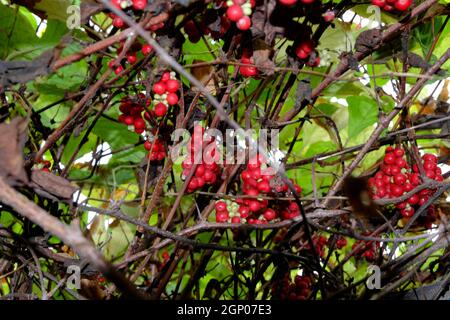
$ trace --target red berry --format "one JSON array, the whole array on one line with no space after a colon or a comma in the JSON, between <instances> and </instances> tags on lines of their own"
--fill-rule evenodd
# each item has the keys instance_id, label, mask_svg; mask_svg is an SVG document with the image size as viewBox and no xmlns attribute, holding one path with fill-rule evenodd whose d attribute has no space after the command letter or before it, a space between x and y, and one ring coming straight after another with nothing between
<instances>
[{"instance_id":1,"label":"red berry","mask_svg":"<svg viewBox=\"0 0 450 320\"><path fill-rule=\"evenodd\" d=\"M167 112L167 107L166 105L162 103L159 103L155 105L154 109L154 113L156 117L163 117Z\"/></svg>"},{"instance_id":2,"label":"red berry","mask_svg":"<svg viewBox=\"0 0 450 320\"><path fill-rule=\"evenodd\" d=\"M141 118L135 118L134 121L134 125L135 129L145 129L145 121Z\"/></svg>"},{"instance_id":3,"label":"red berry","mask_svg":"<svg viewBox=\"0 0 450 320\"><path fill-rule=\"evenodd\" d=\"M206 171L205 165L201 164L200 164L196 167L196 171L195 173L196 177L203 177Z\"/></svg>"},{"instance_id":4,"label":"red berry","mask_svg":"<svg viewBox=\"0 0 450 320\"><path fill-rule=\"evenodd\" d=\"M226 14L230 20L236 22L241 19L244 15L244 13L240 5L233 4L233 5L227 8Z\"/></svg>"},{"instance_id":5,"label":"red berry","mask_svg":"<svg viewBox=\"0 0 450 320\"><path fill-rule=\"evenodd\" d=\"M372 4L381 8L383 8L386 4L386 0L372 0Z\"/></svg>"},{"instance_id":6,"label":"red berry","mask_svg":"<svg viewBox=\"0 0 450 320\"><path fill-rule=\"evenodd\" d=\"M147 5L147 0L133 0L132 3L133 8L136 10L144 10Z\"/></svg>"},{"instance_id":7,"label":"red berry","mask_svg":"<svg viewBox=\"0 0 450 320\"><path fill-rule=\"evenodd\" d=\"M151 142L147 140L147 141L144 142L144 148L147 150L151 150L152 146L152 143Z\"/></svg>"},{"instance_id":8,"label":"red berry","mask_svg":"<svg viewBox=\"0 0 450 320\"><path fill-rule=\"evenodd\" d=\"M234 216L236 217L232 217L231 222L232 223L240 223L241 222L241 218Z\"/></svg>"},{"instance_id":9,"label":"red berry","mask_svg":"<svg viewBox=\"0 0 450 320\"><path fill-rule=\"evenodd\" d=\"M432 170L426 170L425 173L428 178L433 179L437 176L436 175L434 171Z\"/></svg>"},{"instance_id":10,"label":"red berry","mask_svg":"<svg viewBox=\"0 0 450 320\"><path fill-rule=\"evenodd\" d=\"M180 87L180 85L179 81L171 79L168 79L166 83L166 90L171 93L173 93L177 91Z\"/></svg>"},{"instance_id":11,"label":"red berry","mask_svg":"<svg viewBox=\"0 0 450 320\"><path fill-rule=\"evenodd\" d=\"M204 177L206 183L213 183L215 178L216 178L216 176L212 171L208 170L206 170L203 176L203 179Z\"/></svg>"},{"instance_id":12,"label":"red berry","mask_svg":"<svg viewBox=\"0 0 450 320\"><path fill-rule=\"evenodd\" d=\"M391 175L395 176L396 175L401 173L401 168L395 165L392 165L391 168Z\"/></svg>"},{"instance_id":13,"label":"red berry","mask_svg":"<svg viewBox=\"0 0 450 320\"><path fill-rule=\"evenodd\" d=\"M117 76L118 75L123 72L124 69L122 65L117 66L114 70L114 72Z\"/></svg>"},{"instance_id":14,"label":"red berry","mask_svg":"<svg viewBox=\"0 0 450 320\"><path fill-rule=\"evenodd\" d=\"M296 54L298 58L304 60L302 59L306 59L309 55L309 53L307 53L302 49L299 47L297 47L296 52Z\"/></svg>"},{"instance_id":15,"label":"red berry","mask_svg":"<svg viewBox=\"0 0 450 320\"><path fill-rule=\"evenodd\" d=\"M412 0L397 0L395 3L395 8L400 11L405 11L411 6L412 2Z\"/></svg>"},{"instance_id":16,"label":"red berry","mask_svg":"<svg viewBox=\"0 0 450 320\"><path fill-rule=\"evenodd\" d=\"M389 153L385 155L384 160L385 163L391 165L395 163L396 159L395 160L395 155L391 153Z\"/></svg>"},{"instance_id":17,"label":"red berry","mask_svg":"<svg viewBox=\"0 0 450 320\"><path fill-rule=\"evenodd\" d=\"M223 222L227 222L227 221L229 217L229 216L228 212L223 211L221 212L217 212L216 215L216 222L223 223Z\"/></svg>"},{"instance_id":18,"label":"red berry","mask_svg":"<svg viewBox=\"0 0 450 320\"><path fill-rule=\"evenodd\" d=\"M408 200L407 198L407 202L411 205L414 205L418 203L420 199L418 195L416 194L412 195Z\"/></svg>"},{"instance_id":19,"label":"red berry","mask_svg":"<svg viewBox=\"0 0 450 320\"><path fill-rule=\"evenodd\" d=\"M404 150L400 148L395 148L393 152L396 157L402 157L404 154Z\"/></svg>"},{"instance_id":20,"label":"red berry","mask_svg":"<svg viewBox=\"0 0 450 320\"><path fill-rule=\"evenodd\" d=\"M400 173L399 173L394 176L394 182L398 185L404 185L406 182L407 178L404 174Z\"/></svg>"},{"instance_id":21,"label":"red berry","mask_svg":"<svg viewBox=\"0 0 450 320\"><path fill-rule=\"evenodd\" d=\"M113 20L113 26L120 29L120 28L124 27L124 22L120 17L116 16L115 16Z\"/></svg>"},{"instance_id":22,"label":"red berry","mask_svg":"<svg viewBox=\"0 0 450 320\"><path fill-rule=\"evenodd\" d=\"M276 218L277 214L276 214L275 210L269 208L264 211L263 215L266 220L270 221Z\"/></svg>"},{"instance_id":23,"label":"red berry","mask_svg":"<svg viewBox=\"0 0 450 320\"><path fill-rule=\"evenodd\" d=\"M176 105L178 103L179 99L178 95L175 93L168 93L166 99L168 104L171 105Z\"/></svg>"},{"instance_id":24,"label":"red berry","mask_svg":"<svg viewBox=\"0 0 450 320\"><path fill-rule=\"evenodd\" d=\"M244 16L238 20L236 24L236 25L238 29L243 31L248 30L251 26L251 20L248 16Z\"/></svg>"},{"instance_id":25,"label":"red berry","mask_svg":"<svg viewBox=\"0 0 450 320\"><path fill-rule=\"evenodd\" d=\"M280 3L284 5L289 6L294 4L297 3L297 0L279 0Z\"/></svg>"},{"instance_id":26,"label":"red berry","mask_svg":"<svg viewBox=\"0 0 450 320\"><path fill-rule=\"evenodd\" d=\"M164 83L160 81L154 84L152 89L155 94L161 95L165 93L166 91L166 87Z\"/></svg>"},{"instance_id":27,"label":"red berry","mask_svg":"<svg viewBox=\"0 0 450 320\"><path fill-rule=\"evenodd\" d=\"M408 208L404 208L406 209L401 210L401 214L405 217L409 218L409 217L413 216L415 211L414 208L410 207Z\"/></svg>"},{"instance_id":28,"label":"red berry","mask_svg":"<svg viewBox=\"0 0 450 320\"><path fill-rule=\"evenodd\" d=\"M128 115L129 116L125 116L124 121L125 124L128 125L133 125L134 122L134 118L132 116Z\"/></svg>"},{"instance_id":29,"label":"red berry","mask_svg":"<svg viewBox=\"0 0 450 320\"><path fill-rule=\"evenodd\" d=\"M430 161L436 163L437 163L437 157L435 155L431 154L427 154L423 155L422 159L425 161Z\"/></svg>"},{"instance_id":30,"label":"red berry","mask_svg":"<svg viewBox=\"0 0 450 320\"><path fill-rule=\"evenodd\" d=\"M255 212L259 210L260 210L260 204L258 200L250 200L249 203L249 209L251 212Z\"/></svg>"},{"instance_id":31,"label":"red berry","mask_svg":"<svg viewBox=\"0 0 450 320\"><path fill-rule=\"evenodd\" d=\"M395 162L395 165L399 167L400 168L405 168L407 167L407 163L405 159L401 158L397 158Z\"/></svg>"},{"instance_id":32,"label":"red berry","mask_svg":"<svg viewBox=\"0 0 450 320\"><path fill-rule=\"evenodd\" d=\"M194 190L198 188L198 183L196 178L194 177L193 176L188 185L188 187L189 189Z\"/></svg>"},{"instance_id":33,"label":"red berry","mask_svg":"<svg viewBox=\"0 0 450 320\"><path fill-rule=\"evenodd\" d=\"M391 186L391 192L394 197L398 197L402 195L403 195L404 191L404 188L402 186L398 185L394 185L396 184L392 185Z\"/></svg>"},{"instance_id":34,"label":"red berry","mask_svg":"<svg viewBox=\"0 0 450 320\"><path fill-rule=\"evenodd\" d=\"M436 163L429 161L424 161L423 166L424 169L427 170L435 170L437 166L436 167Z\"/></svg>"},{"instance_id":35,"label":"red berry","mask_svg":"<svg viewBox=\"0 0 450 320\"><path fill-rule=\"evenodd\" d=\"M227 209L227 204L223 201L217 201L215 205L216 212L217 211L226 211Z\"/></svg>"},{"instance_id":36,"label":"red berry","mask_svg":"<svg viewBox=\"0 0 450 320\"><path fill-rule=\"evenodd\" d=\"M144 44L142 47L141 51L144 56L146 56L150 54L153 50L152 46L149 44Z\"/></svg>"},{"instance_id":37,"label":"red berry","mask_svg":"<svg viewBox=\"0 0 450 320\"><path fill-rule=\"evenodd\" d=\"M268 181L262 180L257 184L257 188L260 192L265 193L269 193L271 190L270 183Z\"/></svg>"}]
</instances>

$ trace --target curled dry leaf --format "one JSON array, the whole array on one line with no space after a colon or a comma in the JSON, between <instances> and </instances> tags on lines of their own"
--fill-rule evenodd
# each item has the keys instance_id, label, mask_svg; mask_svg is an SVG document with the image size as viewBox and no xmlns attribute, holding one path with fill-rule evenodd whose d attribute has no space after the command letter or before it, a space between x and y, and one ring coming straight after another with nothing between
<instances>
[{"instance_id":1,"label":"curled dry leaf","mask_svg":"<svg viewBox=\"0 0 450 320\"><path fill-rule=\"evenodd\" d=\"M191 70L192 75L204 85L210 94L214 95L216 94L216 90L214 84L214 80L210 76L214 71L214 67L211 65L202 65L200 66L192 67ZM198 60L194 60L193 64L202 63L206 61ZM197 93L199 90L195 86L192 90L192 91Z\"/></svg>"},{"instance_id":2,"label":"curled dry leaf","mask_svg":"<svg viewBox=\"0 0 450 320\"><path fill-rule=\"evenodd\" d=\"M54 200L62 200L71 201L73 193L79 188L72 185L69 181L62 177L56 175L50 172L39 170L32 170L31 175L31 185L37 193L47 198Z\"/></svg>"},{"instance_id":3,"label":"curled dry leaf","mask_svg":"<svg viewBox=\"0 0 450 320\"><path fill-rule=\"evenodd\" d=\"M28 182L28 178L24 168L23 152L22 152L26 139L27 123L26 119L17 117L11 120L10 123L0 123L0 176L5 177L9 184L26 183Z\"/></svg>"}]
</instances>

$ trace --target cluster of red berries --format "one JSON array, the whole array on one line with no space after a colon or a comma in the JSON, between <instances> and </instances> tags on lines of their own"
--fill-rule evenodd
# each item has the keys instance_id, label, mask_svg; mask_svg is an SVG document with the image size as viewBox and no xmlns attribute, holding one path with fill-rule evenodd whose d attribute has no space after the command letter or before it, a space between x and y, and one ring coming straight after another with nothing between
<instances>
[{"instance_id":1,"label":"cluster of red berries","mask_svg":"<svg viewBox=\"0 0 450 320\"><path fill-rule=\"evenodd\" d=\"M188 184L187 188L187 192L190 193L202 188L206 185L212 185L216 183L221 173L218 163L218 158L220 155L216 147L214 141L207 141L204 138L205 129L200 125L196 124L193 131L188 147L189 156L182 162L183 173L181 178L186 179L194 168L195 166L195 172ZM201 159L196 159L196 155L201 155Z\"/></svg>"},{"instance_id":2,"label":"cluster of red berries","mask_svg":"<svg viewBox=\"0 0 450 320\"><path fill-rule=\"evenodd\" d=\"M135 42L130 48L123 59L119 61L118 59L109 60L108 67L112 69L116 75L120 74L124 69L124 67L127 63L131 65L136 63L138 59L138 52L141 52L145 56L149 55L154 49L148 44L143 45L139 42ZM121 44L117 51L117 55L121 53L123 49L124 42L121 42Z\"/></svg>"},{"instance_id":3,"label":"cluster of red berries","mask_svg":"<svg viewBox=\"0 0 450 320\"><path fill-rule=\"evenodd\" d=\"M257 69L255 66L240 66L239 71L240 74L244 77L253 77L257 75L258 74L258 70ZM245 52L244 52L241 58L241 63L246 64L253 64L254 62L253 58L250 56Z\"/></svg>"},{"instance_id":4,"label":"cluster of red berries","mask_svg":"<svg viewBox=\"0 0 450 320\"><path fill-rule=\"evenodd\" d=\"M380 247L380 243L372 241L358 240L352 246L352 250L355 250L358 246L362 246L354 252L356 257L365 258L367 262L371 262L375 261L377 255L377 251L378 251Z\"/></svg>"},{"instance_id":5,"label":"cluster of red berries","mask_svg":"<svg viewBox=\"0 0 450 320\"><path fill-rule=\"evenodd\" d=\"M38 160L35 165L37 168L38 169L42 171L50 172L51 162L47 160L41 160L43 159L39 160Z\"/></svg>"},{"instance_id":6,"label":"cluster of red berries","mask_svg":"<svg viewBox=\"0 0 450 320\"><path fill-rule=\"evenodd\" d=\"M288 273L280 283L276 282L272 288L272 294L277 295L278 290L279 292L279 299L284 300L304 300L308 299L309 295L311 294L312 288L312 277L305 275L304 276L296 275L293 282L291 282L290 278ZM281 290L278 289L281 285Z\"/></svg>"},{"instance_id":7,"label":"cluster of red berries","mask_svg":"<svg viewBox=\"0 0 450 320\"><path fill-rule=\"evenodd\" d=\"M153 115L157 117L162 117L166 114L168 110L168 106L172 106L178 104L179 98L177 92L181 86L180 82L176 78L176 73L174 72L165 71L162 76L160 80L153 85L152 90L154 94L153 100L155 104L151 113Z\"/></svg>"},{"instance_id":8,"label":"cluster of red berries","mask_svg":"<svg viewBox=\"0 0 450 320\"><path fill-rule=\"evenodd\" d=\"M131 7L133 10L137 11L141 11L145 9L147 5L148 0L110 0L111 4L115 6L117 8L121 10ZM108 14L113 21L113 26L120 29L126 27L125 22L119 17L113 13Z\"/></svg>"},{"instance_id":9,"label":"cluster of red berries","mask_svg":"<svg viewBox=\"0 0 450 320\"><path fill-rule=\"evenodd\" d=\"M369 179L368 183L371 193L373 199L392 198L397 198L411 191L422 183L417 164L414 164L411 169L404 156L406 154L402 148L394 148L390 146L385 151L383 163L375 176ZM399 209L403 217L409 218L414 214L416 206L420 206L428 201L429 197L433 192L433 190L426 188L412 195L406 200L396 204L396 208ZM426 154L422 156L422 163L426 176L430 179L438 181L443 181L441 169L437 165L437 157L432 154ZM428 207L428 215L432 222L435 217L434 206Z\"/></svg>"},{"instance_id":10,"label":"cluster of red berries","mask_svg":"<svg viewBox=\"0 0 450 320\"><path fill-rule=\"evenodd\" d=\"M235 22L238 29L243 31L248 30L251 26L251 20L249 16L252 14L252 9L255 5L255 0L228 0L226 3L227 7L226 14L229 20Z\"/></svg>"},{"instance_id":11,"label":"cluster of red berries","mask_svg":"<svg viewBox=\"0 0 450 320\"><path fill-rule=\"evenodd\" d=\"M274 182L275 175L272 169L267 166L263 156L258 155L249 161L246 168L241 174L243 196L237 198L233 201L228 200L216 202L216 221L221 222L259 224L265 224L282 219L291 219L300 215L300 208L296 202L292 201L280 201L258 198L258 196L265 196L269 195L280 196L290 196L289 187L283 182L278 183ZM301 187L293 183L297 194L301 193Z\"/></svg>"},{"instance_id":12,"label":"cluster of red berries","mask_svg":"<svg viewBox=\"0 0 450 320\"><path fill-rule=\"evenodd\" d=\"M166 150L164 144L160 139L156 138L155 137L153 141L147 140L144 143L144 148L149 151L148 156L151 162L152 161L160 161L164 160L167 154L166 155Z\"/></svg>"},{"instance_id":13,"label":"cluster of red berries","mask_svg":"<svg viewBox=\"0 0 450 320\"><path fill-rule=\"evenodd\" d=\"M295 51L296 56L300 59L305 61L306 64L311 67L315 67L319 66L320 62L320 58L318 52L314 49L315 47L314 42L311 40L305 40L301 42L300 42L296 48Z\"/></svg>"},{"instance_id":14,"label":"cluster of red berries","mask_svg":"<svg viewBox=\"0 0 450 320\"><path fill-rule=\"evenodd\" d=\"M344 237L339 237L336 241L336 247L337 249L341 249L345 247L346 245L347 247L347 239Z\"/></svg>"},{"instance_id":15,"label":"cluster of red berries","mask_svg":"<svg viewBox=\"0 0 450 320\"><path fill-rule=\"evenodd\" d=\"M408 10L412 3L412 0L372 0L372 4L377 6L381 8L386 11L394 11L392 10L404 11Z\"/></svg>"},{"instance_id":16,"label":"cluster of red berries","mask_svg":"<svg viewBox=\"0 0 450 320\"><path fill-rule=\"evenodd\" d=\"M124 98L121 102L119 109L121 113L118 118L118 121L126 125L131 129L138 134L142 134L145 130L146 124L142 116L142 112L145 110L143 104L137 101L134 101L128 98ZM150 104L150 100L146 99L146 104L148 105ZM146 98L143 94L138 98Z\"/></svg>"}]
</instances>

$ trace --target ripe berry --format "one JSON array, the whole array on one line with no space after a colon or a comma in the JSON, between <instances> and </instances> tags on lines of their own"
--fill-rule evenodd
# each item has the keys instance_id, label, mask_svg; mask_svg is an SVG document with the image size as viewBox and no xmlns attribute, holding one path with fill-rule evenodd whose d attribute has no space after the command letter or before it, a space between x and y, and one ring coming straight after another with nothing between
<instances>
[{"instance_id":1,"label":"ripe berry","mask_svg":"<svg viewBox=\"0 0 450 320\"><path fill-rule=\"evenodd\" d=\"M435 170L436 168L436 164L434 162L428 161L424 161L423 166L424 169L427 170Z\"/></svg>"},{"instance_id":2,"label":"ripe berry","mask_svg":"<svg viewBox=\"0 0 450 320\"><path fill-rule=\"evenodd\" d=\"M385 163L391 165L395 163L396 159L395 160L395 155L391 153L389 153L385 155L384 160Z\"/></svg>"},{"instance_id":3,"label":"ripe berry","mask_svg":"<svg viewBox=\"0 0 450 320\"><path fill-rule=\"evenodd\" d=\"M141 118L135 118L134 121L134 125L135 129L145 129L145 121Z\"/></svg>"},{"instance_id":4,"label":"ripe berry","mask_svg":"<svg viewBox=\"0 0 450 320\"><path fill-rule=\"evenodd\" d=\"M258 200L250 200L249 203L249 209L251 212L255 212L260 210L260 202L259 204Z\"/></svg>"},{"instance_id":5,"label":"ripe berry","mask_svg":"<svg viewBox=\"0 0 450 320\"><path fill-rule=\"evenodd\" d=\"M294 4L298 1L296 0L279 0L280 3L284 5L289 6Z\"/></svg>"},{"instance_id":6,"label":"ripe berry","mask_svg":"<svg viewBox=\"0 0 450 320\"><path fill-rule=\"evenodd\" d=\"M136 10L144 10L147 5L147 0L133 0L132 3L133 8Z\"/></svg>"},{"instance_id":7,"label":"ripe berry","mask_svg":"<svg viewBox=\"0 0 450 320\"><path fill-rule=\"evenodd\" d=\"M240 206L238 210L238 211L240 214L241 218L245 218L249 216L250 212L250 209L248 207L244 206Z\"/></svg>"},{"instance_id":8,"label":"ripe berry","mask_svg":"<svg viewBox=\"0 0 450 320\"><path fill-rule=\"evenodd\" d=\"M386 4L386 0L372 0L372 4L381 8L383 8Z\"/></svg>"},{"instance_id":9,"label":"ripe berry","mask_svg":"<svg viewBox=\"0 0 450 320\"><path fill-rule=\"evenodd\" d=\"M260 192L265 193L269 193L271 190L270 183L268 181L262 180L257 184L257 188Z\"/></svg>"},{"instance_id":10,"label":"ripe berry","mask_svg":"<svg viewBox=\"0 0 450 320\"><path fill-rule=\"evenodd\" d=\"M197 189L198 185L197 179L194 177L193 176L188 185L189 190L190 189L193 190Z\"/></svg>"},{"instance_id":11,"label":"ripe berry","mask_svg":"<svg viewBox=\"0 0 450 320\"><path fill-rule=\"evenodd\" d=\"M234 4L231 6L227 8L226 14L231 21L236 22L241 19L244 15L244 13L240 5Z\"/></svg>"},{"instance_id":12,"label":"ripe berry","mask_svg":"<svg viewBox=\"0 0 450 320\"><path fill-rule=\"evenodd\" d=\"M241 218L234 216L236 217L232 217L231 222L232 223L240 223L241 222Z\"/></svg>"},{"instance_id":13,"label":"ripe berry","mask_svg":"<svg viewBox=\"0 0 450 320\"><path fill-rule=\"evenodd\" d=\"M128 54L127 57L127 61L131 64L132 64L136 63L137 59L136 55L134 54Z\"/></svg>"},{"instance_id":14,"label":"ripe berry","mask_svg":"<svg viewBox=\"0 0 450 320\"><path fill-rule=\"evenodd\" d=\"M228 212L222 211L221 212L217 212L216 215L216 221L220 223L226 222L228 220L229 216Z\"/></svg>"},{"instance_id":15,"label":"ripe berry","mask_svg":"<svg viewBox=\"0 0 450 320\"><path fill-rule=\"evenodd\" d=\"M160 81L154 84L152 89L155 94L161 95L165 93L166 91L166 87L164 83Z\"/></svg>"},{"instance_id":16,"label":"ripe berry","mask_svg":"<svg viewBox=\"0 0 450 320\"><path fill-rule=\"evenodd\" d=\"M269 208L264 211L263 215L266 220L270 221L276 218L277 214L276 214L275 210Z\"/></svg>"},{"instance_id":17,"label":"ripe berry","mask_svg":"<svg viewBox=\"0 0 450 320\"><path fill-rule=\"evenodd\" d=\"M113 20L113 26L120 29L120 28L124 27L124 21L119 17L115 16Z\"/></svg>"},{"instance_id":18,"label":"ripe berry","mask_svg":"<svg viewBox=\"0 0 450 320\"><path fill-rule=\"evenodd\" d=\"M159 103L155 105L154 109L154 113L156 117L163 117L167 112L167 107L166 105L162 103Z\"/></svg>"},{"instance_id":19,"label":"ripe berry","mask_svg":"<svg viewBox=\"0 0 450 320\"><path fill-rule=\"evenodd\" d=\"M408 208L404 208L406 209L401 210L401 214L405 217L409 218L409 217L413 216L415 211L414 208L410 207Z\"/></svg>"},{"instance_id":20,"label":"ripe berry","mask_svg":"<svg viewBox=\"0 0 450 320\"><path fill-rule=\"evenodd\" d=\"M123 72L124 69L122 65L117 66L114 70L114 72L117 76L118 75Z\"/></svg>"},{"instance_id":21,"label":"ripe berry","mask_svg":"<svg viewBox=\"0 0 450 320\"><path fill-rule=\"evenodd\" d=\"M166 81L166 90L171 93L175 93L180 87L180 83L176 80L170 79Z\"/></svg>"},{"instance_id":22,"label":"ripe berry","mask_svg":"<svg viewBox=\"0 0 450 320\"><path fill-rule=\"evenodd\" d=\"M391 185L391 193L394 197L398 197L402 195L403 195L404 191L404 188L402 186L398 185Z\"/></svg>"},{"instance_id":23,"label":"ripe berry","mask_svg":"<svg viewBox=\"0 0 450 320\"><path fill-rule=\"evenodd\" d=\"M426 170L425 173L428 178L433 179L437 176L436 175L434 171L432 170Z\"/></svg>"},{"instance_id":24,"label":"ripe berry","mask_svg":"<svg viewBox=\"0 0 450 320\"><path fill-rule=\"evenodd\" d=\"M244 16L238 20L236 24L236 25L238 29L243 31L248 30L251 26L251 20L248 16Z\"/></svg>"},{"instance_id":25,"label":"ripe berry","mask_svg":"<svg viewBox=\"0 0 450 320\"><path fill-rule=\"evenodd\" d=\"M144 44L142 47L141 51L144 56L146 56L150 54L153 50L152 46L149 44Z\"/></svg>"},{"instance_id":26,"label":"ripe berry","mask_svg":"<svg viewBox=\"0 0 450 320\"><path fill-rule=\"evenodd\" d=\"M125 116L124 120L123 120L126 125L133 125L134 121L134 118L130 115L126 115L128 116Z\"/></svg>"},{"instance_id":27,"label":"ripe berry","mask_svg":"<svg viewBox=\"0 0 450 320\"><path fill-rule=\"evenodd\" d=\"M151 142L147 140L147 141L144 142L144 148L147 150L151 150L152 148L152 144Z\"/></svg>"},{"instance_id":28,"label":"ripe berry","mask_svg":"<svg viewBox=\"0 0 450 320\"><path fill-rule=\"evenodd\" d=\"M400 148L395 148L393 152L396 157L402 157L404 154L404 150Z\"/></svg>"},{"instance_id":29,"label":"ripe berry","mask_svg":"<svg viewBox=\"0 0 450 320\"><path fill-rule=\"evenodd\" d=\"M404 185L407 179L407 178L404 174L400 173L399 173L394 176L394 182L398 185Z\"/></svg>"},{"instance_id":30,"label":"ripe berry","mask_svg":"<svg viewBox=\"0 0 450 320\"><path fill-rule=\"evenodd\" d=\"M167 93L167 97L166 99L168 104L171 105L176 105L178 103L179 99L178 95L175 93L169 93L168 95Z\"/></svg>"},{"instance_id":31,"label":"ripe berry","mask_svg":"<svg viewBox=\"0 0 450 320\"><path fill-rule=\"evenodd\" d=\"M395 3L395 8L400 11L405 11L411 6L412 2L412 0L397 0Z\"/></svg>"},{"instance_id":32,"label":"ripe berry","mask_svg":"<svg viewBox=\"0 0 450 320\"><path fill-rule=\"evenodd\" d=\"M427 154L423 155L422 159L425 161L430 161L436 163L437 163L437 157L435 155L431 154Z\"/></svg>"},{"instance_id":33,"label":"ripe berry","mask_svg":"<svg viewBox=\"0 0 450 320\"><path fill-rule=\"evenodd\" d=\"M215 207L216 211L226 211L227 209L227 204L223 201L218 201L217 203L216 201Z\"/></svg>"},{"instance_id":34,"label":"ripe berry","mask_svg":"<svg viewBox=\"0 0 450 320\"><path fill-rule=\"evenodd\" d=\"M416 194L412 195L408 200L407 198L407 202L411 205L414 205L418 203L419 201L419 196Z\"/></svg>"}]
</instances>

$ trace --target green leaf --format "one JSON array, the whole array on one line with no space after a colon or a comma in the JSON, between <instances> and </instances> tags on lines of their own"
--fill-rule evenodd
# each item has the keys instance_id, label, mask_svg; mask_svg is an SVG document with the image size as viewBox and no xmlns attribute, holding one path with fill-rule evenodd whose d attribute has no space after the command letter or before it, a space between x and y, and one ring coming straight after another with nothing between
<instances>
[{"instance_id":1,"label":"green leaf","mask_svg":"<svg viewBox=\"0 0 450 320\"><path fill-rule=\"evenodd\" d=\"M363 96L352 96L347 98L348 106L349 117L348 134L350 139L358 135L364 129L377 122L378 118L377 117L378 112L376 103L373 99Z\"/></svg>"},{"instance_id":2,"label":"green leaf","mask_svg":"<svg viewBox=\"0 0 450 320\"><path fill-rule=\"evenodd\" d=\"M38 40L36 33L37 23L33 17L25 8L19 7L10 7L0 4L0 59L4 60L12 53L27 51L29 52L36 51L35 45Z\"/></svg>"}]
</instances>

